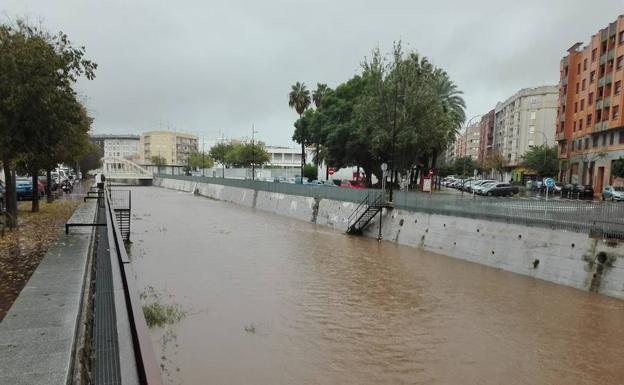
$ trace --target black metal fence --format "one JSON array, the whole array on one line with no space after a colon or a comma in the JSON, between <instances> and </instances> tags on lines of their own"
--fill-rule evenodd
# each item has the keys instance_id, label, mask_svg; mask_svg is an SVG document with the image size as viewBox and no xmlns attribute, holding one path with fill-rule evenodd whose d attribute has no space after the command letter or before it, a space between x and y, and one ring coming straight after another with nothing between
<instances>
[{"instance_id":1,"label":"black metal fence","mask_svg":"<svg viewBox=\"0 0 624 385\"><path fill-rule=\"evenodd\" d=\"M532 225L588 233L594 237L624 239L624 203L560 199L525 199L473 196L469 194L462 196L452 194L436 193L432 194L411 192L395 191L393 195L393 206L397 208L437 214L476 218L528 225ZM185 180L272 192L359 203L368 196L381 194L381 190L371 189L355 189L321 186L266 182L220 178L162 175L162 178Z\"/></svg>"},{"instance_id":2,"label":"black metal fence","mask_svg":"<svg viewBox=\"0 0 624 385\"><path fill-rule=\"evenodd\" d=\"M130 241L131 221L131 190L118 190L108 189L110 204L114 212L122 236L125 241Z\"/></svg>"}]
</instances>

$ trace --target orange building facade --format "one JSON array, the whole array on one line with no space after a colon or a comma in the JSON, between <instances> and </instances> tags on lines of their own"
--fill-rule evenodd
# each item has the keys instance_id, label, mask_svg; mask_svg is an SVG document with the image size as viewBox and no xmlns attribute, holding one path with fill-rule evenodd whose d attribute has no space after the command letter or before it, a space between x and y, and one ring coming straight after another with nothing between
<instances>
[{"instance_id":1,"label":"orange building facade","mask_svg":"<svg viewBox=\"0 0 624 385\"><path fill-rule=\"evenodd\" d=\"M624 15L620 15L617 20L591 37L589 44L583 47L581 42L573 45L560 63L559 103L557 117L556 139L558 143L559 163L560 168L559 179L565 183L576 183L592 185L596 193L601 192L605 186L613 183L611 172L613 162L624 155L624 94L622 90L624 82Z\"/></svg>"}]
</instances>

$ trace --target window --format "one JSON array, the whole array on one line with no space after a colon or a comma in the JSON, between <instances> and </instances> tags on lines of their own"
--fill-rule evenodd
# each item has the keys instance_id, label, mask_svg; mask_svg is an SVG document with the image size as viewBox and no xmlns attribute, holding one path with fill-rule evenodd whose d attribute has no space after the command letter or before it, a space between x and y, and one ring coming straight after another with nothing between
<instances>
[{"instance_id":1,"label":"window","mask_svg":"<svg viewBox=\"0 0 624 385\"><path fill-rule=\"evenodd\" d=\"M577 122L575 120L573 123L573 131L576 131Z\"/></svg>"},{"instance_id":2,"label":"window","mask_svg":"<svg viewBox=\"0 0 624 385\"><path fill-rule=\"evenodd\" d=\"M599 138L596 134L596 136L593 136L593 142L592 147L598 147L599 143Z\"/></svg>"},{"instance_id":3,"label":"window","mask_svg":"<svg viewBox=\"0 0 624 385\"><path fill-rule=\"evenodd\" d=\"M594 94L593 93L589 93L588 98L588 105L592 105L593 103Z\"/></svg>"},{"instance_id":4,"label":"window","mask_svg":"<svg viewBox=\"0 0 624 385\"><path fill-rule=\"evenodd\" d=\"M589 149L589 138L585 138L585 150Z\"/></svg>"},{"instance_id":5,"label":"window","mask_svg":"<svg viewBox=\"0 0 624 385\"><path fill-rule=\"evenodd\" d=\"M577 74L580 74L581 70L581 63L578 63L577 68Z\"/></svg>"},{"instance_id":6,"label":"window","mask_svg":"<svg viewBox=\"0 0 624 385\"><path fill-rule=\"evenodd\" d=\"M532 139L528 141L528 146L530 147L534 146L534 140Z\"/></svg>"},{"instance_id":7,"label":"window","mask_svg":"<svg viewBox=\"0 0 624 385\"><path fill-rule=\"evenodd\" d=\"M619 137L619 144L624 144L624 130L620 130L618 135Z\"/></svg>"},{"instance_id":8,"label":"window","mask_svg":"<svg viewBox=\"0 0 624 385\"><path fill-rule=\"evenodd\" d=\"M583 91L586 90L586 79L583 79L582 82L582 89Z\"/></svg>"},{"instance_id":9,"label":"window","mask_svg":"<svg viewBox=\"0 0 624 385\"><path fill-rule=\"evenodd\" d=\"M580 85L577 81L576 86L576 94L580 93L579 92L579 85Z\"/></svg>"},{"instance_id":10,"label":"window","mask_svg":"<svg viewBox=\"0 0 624 385\"><path fill-rule=\"evenodd\" d=\"M624 56L619 56L616 61L616 69L618 70L622 69L623 64Z\"/></svg>"},{"instance_id":11,"label":"window","mask_svg":"<svg viewBox=\"0 0 624 385\"><path fill-rule=\"evenodd\" d=\"M587 121L586 126L591 126L592 122L592 114L588 114L587 117Z\"/></svg>"},{"instance_id":12,"label":"window","mask_svg":"<svg viewBox=\"0 0 624 385\"><path fill-rule=\"evenodd\" d=\"M600 136L602 137L602 145L603 147L606 146L606 135L604 134Z\"/></svg>"},{"instance_id":13,"label":"window","mask_svg":"<svg viewBox=\"0 0 624 385\"><path fill-rule=\"evenodd\" d=\"M530 134L534 134L535 130L535 127L534 126L530 126L529 128L529 132Z\"/></svg>"},{"instance_id":14,"label":"window","mask_svg":"<svg viewBox=\"0 0 624 385\"><path fill-rule=\"evenodd\" d=\"M584 59L583 66L583 70L587 70L587 68L588 60L586 59Z\"/></svg>"},{"instance_id":15,"label":"window","mask_svg":"<svg viewBox=\"0 0 624 385\"><path fill-rule=\"evenodd\" d=\"M595 48L592 50L591 57L591 61L594 62L595 62L597 55L597 48Z\"/></svg>"},{"instance_id":16,"label":"window","mask_svg":"<svg viewBox=\"0 0 624 385\"><path fill-rule=\"evenodd\" d=\"M531 111L530 114L530 118L531 120L535 120L536 118L536 111Z\"/></svg>"},{"instance_id":17,"label":"window","mask_svg":"<svg viewBox=\"0 0 624 385\"><path fill-rule=\"evenodd\" d=\"M619 33L619 44L624 44L624 31L623 31Z\"/></svg>"},{"instance_id":18,"label":"window","mask_svg":"<svg viewBox=\"0 0 624 385\"><path fill-rule=\"evenodd\" d=\"M596 75L595 71L591 71L590 76L590 83L594 83L595 81Z\"/></svg>"},{"instance_id":19,"label":"window","mask_svg":"<svg viewBox=\"0 0 624 385\"><path fill-rule=\"evenodd\" d=\"M621 81L618 81L615 83L614 90L615 95L619 95L621 91Z\"/></svg>"},{"instance_id":20,"label":"window","mask_svg":"<svg viewBox=\"0 0 624 385\"><path fill-rule=\"evenodd\" d=\"M583 99L581 99L580 104L580 110L583 111L584 109L584 104L585 100Z\"/></svg>"},{"instance_id":21,"label":"window","mask_svg":"<svg viewBox=\"0 0 624 385\"><path fill-rule=\"evenodd\" d=\"M583 129L583 121L581 118L579 121L579 126L578 124L579 130L581 130Z\"/></svg>"},{"instance_id":22,"label":"window","mask_svg":"<svg viewBox=\"0 0 624 385\"><path fill-rule=\"evenodd\" d=\"M614 144L614 132L611 132L610 135L609 144L612 145Z\"/></svg>"},{"instance_id":23,"label":"window","mask_svg":"<svg viewBox=\"0 0 624 385\"><path fill-rule=\"evenodd\" d=\"M578 111L578 102L575 102L574 105L574 113L577 113Z\"/></svg>"},{"instance_id":24,"label":"window","mask_svg":"<svg viewBox=\"0 0 624 385\"><path fill-rule=\"evenodd\" d=\"M617 119L619 116L619 105L617 105L612 107L612 117L613 119Z\"/></svg>"}]
</instances>

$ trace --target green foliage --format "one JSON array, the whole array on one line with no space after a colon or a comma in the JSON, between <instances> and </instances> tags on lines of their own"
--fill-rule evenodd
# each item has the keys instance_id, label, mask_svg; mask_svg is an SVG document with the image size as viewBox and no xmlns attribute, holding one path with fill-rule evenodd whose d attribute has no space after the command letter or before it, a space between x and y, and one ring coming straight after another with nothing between
<instances>
[{"instance_id":1,"label":"green foliage","mask_svg":"<svg viewBox=\"0 0 624 385\"><path fill-rule=\"evenodd\" d=\"M624 158L620 157L620 158L614 161L613 161L611 173L614 177L624 178Z\"/></svg>"},{"instance_id":2,"label":"green foliage","mask_svg":"<svg viewBox=\"0 0 624 385\"><path fill-rule=\"evenodd\" d=\"M88 171L97 169L101 167L101 159L104 154L102 148L94 143L90 142L86 147L86 149L79 161L79 164L81 172L86 175Z\"/></svg>"},{"instance_id":3,"label":"green foliage","mask_svg":"<svg viewBox=\"0 0 624 385\"><path fill-rule=\"evenodd\" d=\"M307 177L309 181L313 180L317 180L318 178L318 166L317 166L313 164L306 164L304 167L304 177Z\"/></svg>"},{"instance_id":4,"label":"green foliage","mask_svg":"<svg viewBox=\"0 0 624 385\"><path fill-rule=\"evenodd\" d=\"M270 154L265 150L263 145L257 144L252 145L251 143L237 143L235 144L231 144L229 149L225 156L225 164L234 167L251 167L253 163L258 167L270 161Z\"/></svg>"},{"instance_id":5,"label":"green foliage","mask_svg":"<svg viewBox=\"0 0 624 385\"><path fill-rule=\"evenodd\" d=\"M532 147L523 157L522 165L523 166L536 172L539 177L555 177L558 171L558 160L557 147L555 146L550 147L546 145Z\"/></svg>"},{"instance_id":6,"label":"green foliage","mask_svg":"<svg viewBox=\"0 0 624 385\"><path fill-rule=\"evenodd\" d=\"M155 156L151 156L150 160L152 164L157 166L160 167L165 166L167 162L166 161L165 157L164 157L160 155L153 155Z\"/></svg>"},{"instance_id":7,"label":"green foliage","mask_svg":"<svg viewBox=\"0 0 624 385\"><path fill-rule=\"evenodd\" d=\"M291 88L291 90L288 96L288 101L289 107L294 108L297 113L301 116L309 106L311 102L310 93L307 89L305 83L296 82Z\"/></svg>"},{"instance_id":8,"label":"green foliage","mask_svg":"<svg viewBox=\"0 0 624 385\"><path fill-rule=\"evenodd\" d=\"M213 167L213 161L208 153L203 153L198 151L194 151L190 153L188 162L191 169L205 168L209 168Z\"/></svg>"},{"instance_id":9,"label":"green foliage","mask_svg":"<svg viewBox=\"0 0 624 385\"><path fill-rule=\"evenodd\" d=\"M227 155L232 149L233 145L228 143L218 143L211 148L209 152L210 157L216 162L221 163L219 164L230 166L226 163L227 161Z\"/></svg>"},{"instance_id":10,"label":"green foliage","mask_svg":"<svg viewBox=\"0 0 624 385\"><path fill-rule=\"evenodd\" d=\"M142 307L142 308L146 322L149 328L158 327L175 324L184 318L187 313L178 304L163 304L162 301L161 295L155 291L153 287L149 286L146 291L140 294L140 299L146 302Z\"/></svg>"},{"instance_id":11,"label":"green foliage","mask_svg":"<svg viewBox=\"0 0 624 385\"><path fill-rule=\"evenodd\" d=\"M17 166L27 170L32 175L38 175L40 170L48 170L61 162L75 161L83 154L88 142L88 132L92 121L77 98L73 86L82 75L91 80L95 77L96 64L84 58L84 47L75 48L63 32L53 35L39 27L30 25L19 19L15 24L0 24L0 159L4 166L5 176L10 180L11 168ZM9 225L14 227L17 214L17 206L12 198L6 201L10 219ZM8 181L7 186L7 196L13 197L14 186ZM33 211L38 211L38 200L33 198Z\"/></svg>"},{"instance_id":12,"label":"green foliage","mask_svg":"<svg viewBox=\"0 0 624 385\"><path fill-rule=\"evenodd\" d=\"M369 180L373 172L380 175L380 164L386 162L397 171L405 173L420 164L426 165L450 144L465 118L465 104L458 89L443 70L434 66L426 59L413 52L404 54L400 42L395 45L391 62L386 60L378 49L373 50L371 57L363 63L361 72L332 91L321 86L315 91L314 100L319 100L316 109L305 111L296 122L293 140L316 147L316 160L325 160L329 166L340 167L361 166Z\"/></svg>"},{"instance_id":13,"label":"green foliage","mask_svg":"<svg viewBox=\"0 0 624 385\"><path fill-rule=\"evenodd\" d=\"M449 165L447 170L450 171L447 175L453 174L459 176L474 176L474 170L479 170L480 168L478 163L469 156L466 156L455 159L453 163Z\"/></svg>"}]
</instances>

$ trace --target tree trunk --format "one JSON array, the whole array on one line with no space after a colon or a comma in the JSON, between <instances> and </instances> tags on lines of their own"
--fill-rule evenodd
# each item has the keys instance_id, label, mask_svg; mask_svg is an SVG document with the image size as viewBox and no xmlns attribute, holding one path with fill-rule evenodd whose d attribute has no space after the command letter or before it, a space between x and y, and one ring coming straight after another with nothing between
<instances>
[{"instance_id":1,"label":"tree trunk","mask_svg":"<svg viewBox=\"0 0 624 385\"><path fill-rule=\"evenodd\" d=\"M3 160L3 165L5 177L5 196L6 214L7 218L6 223L9 228L13 228L17 227L17 206L15 184L15 176L14 172L10 169L8 160Z\"/></svg>"},{"instance_id":2,"label":"tree trunk","mask_svg":"<svg viewBox=\"0 0 624 385\"><path fill-rule=\"evenodd\" d=\"M47 180L46 187L46 191L47 203L51 203L53 202L52 193L52 188L51 190L52 182L51 171L49 168L46 172L46 182Z\"/></svg>"},{"instance_id":3,"label":"tree trunk","mask_svg":"<svg viewBox=\"0 0 624 385\"><path fill-rule=\"evenodd\" d=\"M40 193L38 187L38 177L37 172L33 172L32 181L32 202L31 211L34 212L39 212L39 201Z\"/></svg>"}]
</instances>

